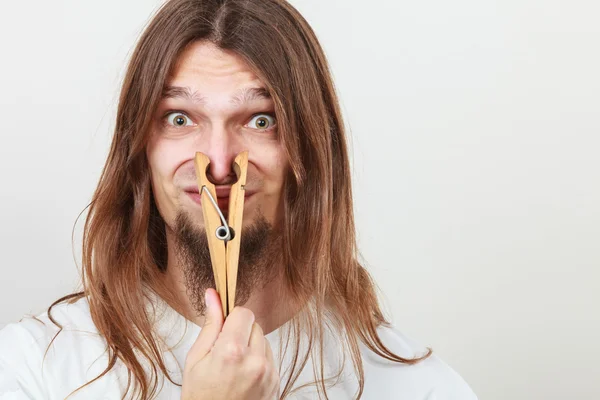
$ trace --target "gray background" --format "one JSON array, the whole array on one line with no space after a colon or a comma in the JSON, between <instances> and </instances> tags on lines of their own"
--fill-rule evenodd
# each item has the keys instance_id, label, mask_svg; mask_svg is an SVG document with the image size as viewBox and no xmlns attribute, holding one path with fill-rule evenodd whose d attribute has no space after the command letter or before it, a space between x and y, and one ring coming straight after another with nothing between
<instances>
[{"instance_id":1,"label":"gray background","mask_svg":"<svg viewBox=\"0 0 600 400\"><path fill-rule=\"evenodd\" d=\"M295 0L295 4L314 27L330 59L352 138L356 210L361 250L383 293L382 299L397 328L424 344L429 345L465 378L482 399L600 399L599 369L600 239L600 23L600 2L576 0L472 0L407 2L376 0ZM135 41L158 2L149 0L39 1L2 2L0 6L0 134L0 248L2 256L0 290L0 327L28 313L41 313L52 300L75 289L82 220L75 228L74 252L70 236L77 216L90 200L107 152L122 73Z\"/></svg>"}]
</instances>

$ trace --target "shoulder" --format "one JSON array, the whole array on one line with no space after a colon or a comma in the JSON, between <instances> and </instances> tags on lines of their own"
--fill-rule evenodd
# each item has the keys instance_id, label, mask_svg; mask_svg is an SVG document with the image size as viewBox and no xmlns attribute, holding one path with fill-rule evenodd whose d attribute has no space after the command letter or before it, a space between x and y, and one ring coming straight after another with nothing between
<instances>
[{"instance_id":1,"label":"shoulder","mask_svg":"<svg viewBox=\"0 0 600 400\"><path fill-rule=\"evenodd\" d=\"M25 317L20 322L8 324L0 332L0 390L0 394L9 393L23 394L27 398L50 398L56 393L53 388L61 387L67 394L89 380L91 374L101 372L107 365L102 359L106 349L105 342L98 333L90 314L87 299L83 298L73 303L61 303L52 308L51 317L61 325L62 329L53 322L46 312L36 316ZM97 367L93 367L94 361L99 361ZM70 377L66 382L63 377Z\"/></svg>"},{"instance_id":2,"label":"shoulder","mask_svg":"<svg viewBox=\"0 0 600 400\"><path fill-rule=\"evenodd\" d=\"M4 351L0 352L5 358L7 354L19 353L24 350L31 352L40 352L45 353L51 343L54 348L72 344L73 339L77 340L90 335L98 335L90 314L88 302L84 297L73 303L61 303L52 308L51 316L61 327L53 322L47 312L34 316L27 316L16 323L10 323L0 331L0 345Z\"/></svg>"},{"instance_id":3,"label":"shoulder","mask_svg":"<svg viewBox=\"0 0 600 400\"><path fill-rule=\"evenodd\" d=\"M469 386L461 376L437 356L435 352L428 357L413 364L401 363L387 360L379 356L364 346L363 351L363 360L365 371L365 398L406 398L428 400L476 400L477 398ZM380 326L377 332L382 343L395 354L406 359L418 358L427 354L428 349L413 340L392 327ZM386 393L377 393L384 387Z\"/></svg>"}]
</instances>

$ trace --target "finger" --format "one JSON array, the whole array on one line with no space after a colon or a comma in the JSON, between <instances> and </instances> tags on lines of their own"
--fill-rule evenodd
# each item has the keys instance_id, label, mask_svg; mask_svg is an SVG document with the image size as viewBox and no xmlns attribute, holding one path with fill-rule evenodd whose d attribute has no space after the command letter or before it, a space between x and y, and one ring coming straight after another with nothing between
<instances>
[{"instance_id":1,"label":"finger","mask_svg":"<svg viewBox=\"0 0 600 400\"><path fill-rule=\"evenodd\" d=\"M222 329L224 321L223 313L219 294L213 289L207 289L205 296L206 310L204 323L199 335L188 353L186 360L187 365L188 360L199 361L209 353L217 339Z\"/></svg>"},{"instance_id":2,"label":"finger","mask_svg":"<svg viewBox=\"0 0 600 400\"><path fill-rule=\"evenodd\" d=\"M248 345L249 345L251 352L255 354L263 357L266 355L265 344L265 339L263 331L259 324L255 322L252 327L252 329Z\"/></svg>"},{"instance_id":3,"label":"finger","mask_svg":"<svg viewBox=\"0 0 600 400\"><path fill-rule=\"evenodd\" d=\"M220 337L225 342L239 346L244 348L248 348L251 333L255 319L254 313L249 309L241 307L235 307L226 319L221 332Z\"/></svg>"}]
</instances>

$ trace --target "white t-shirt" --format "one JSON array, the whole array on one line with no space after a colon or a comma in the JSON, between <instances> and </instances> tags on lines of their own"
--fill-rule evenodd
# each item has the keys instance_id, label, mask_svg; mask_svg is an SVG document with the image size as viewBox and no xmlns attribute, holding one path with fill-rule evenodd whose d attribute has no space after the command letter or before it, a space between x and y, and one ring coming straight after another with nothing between
<instances>
[{"instance_id":1,"label":"white t-shirt","mask_svg":"<svg viewBox=\"0 0 600 400\"><path fill-rule=\"evenodd\" d=\"M73 391L99 375L107 365L106 342L99 334L91 318L87 300L83 298L72 304L60 304L53 308L52 315L64 328L45 355L46 349L58 330L45 313L36 318L28 317L18 323L10 324L0 331L0 400L44 399L63 400ZM433 354L429 358L414 365L399 364L382 359L361 344L365 379L363 399L370 400L400 399L407 400L477 400L476 396L460 376ZM187 353L202 328L185 319L160 299L155 320L157 333L164 341L165 349L164 360L174 382L181 383L183 367ZM127 371L120 361L108 374L74 394L69 399L120 400L127 384ZM423 355L425 349L393 329L380 327L379 333L384 344L398 355L407 358ZM329 399L336 400L354 399L358 385L350 358L346 357L347 361L342 381L327 391ZM180 400L181 388L162 376L162 386L158 395L159 400ZM338 365L339 343L334 338L325 336L325 366ZM290 398L296 400L310 400L319 398L314 386L309 386L293 394ZM304 369L294 387L314 381L313 370L309 363ZM267 335L277 361L279 356L279 329Z\"/></svg>"}]
</instances>

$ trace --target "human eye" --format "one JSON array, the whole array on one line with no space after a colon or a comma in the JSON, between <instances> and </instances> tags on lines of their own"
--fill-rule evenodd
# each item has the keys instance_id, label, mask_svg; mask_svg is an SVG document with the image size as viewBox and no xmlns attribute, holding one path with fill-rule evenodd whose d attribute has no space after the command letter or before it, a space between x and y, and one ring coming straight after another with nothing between
<instances>
[{"instance_id":1,"label":"human eye","mask_svg":"<svg viewBox=\"0 0 600 400\"><path fill-rule=\"evenodd\" d=\"M175 128L181 127L192 126L194 125L192 121L185 113L177 111L173 111L166 114L164 118L165 124L170 127L177 127Z\"/></svg>"},{"instance_id":2,"label":"human eye","mask_svg":"<svg viewBox=\"0 0 600 400\"><path fill-rule=\"evenodd\" d=\"M274 128L276 125L276 118L272 114L264 113L260 113L262 114L257 114L252 117L252 119L244 126L252 129L263 130L265 131Z\"/></svg>"}]
</instances>

